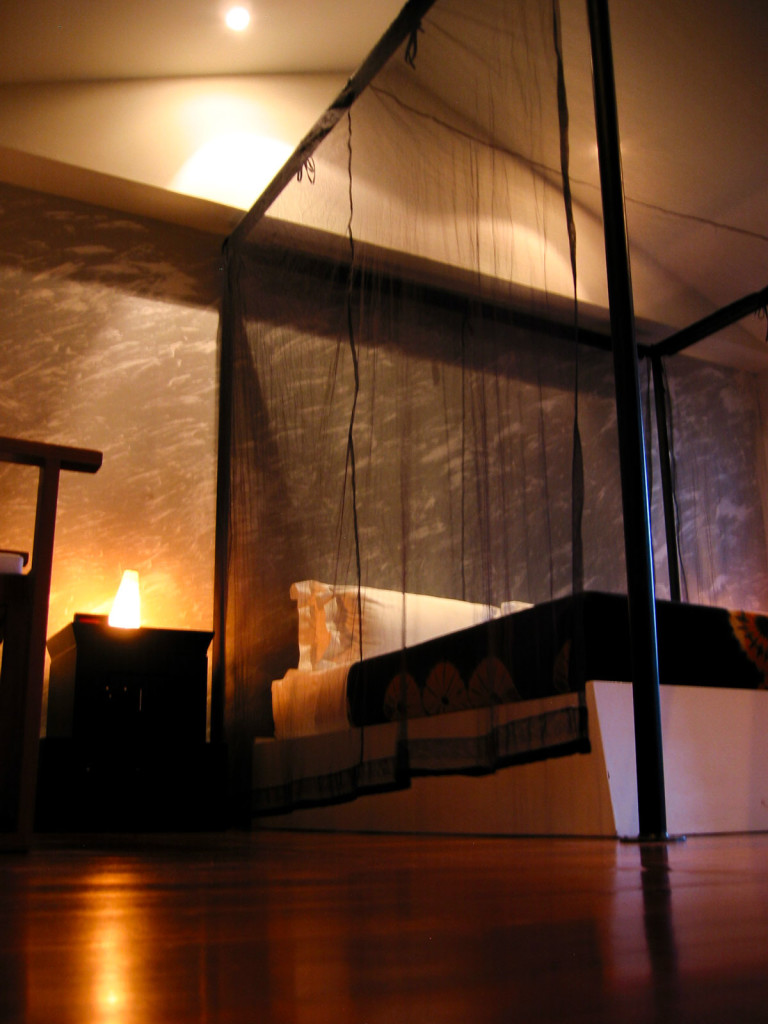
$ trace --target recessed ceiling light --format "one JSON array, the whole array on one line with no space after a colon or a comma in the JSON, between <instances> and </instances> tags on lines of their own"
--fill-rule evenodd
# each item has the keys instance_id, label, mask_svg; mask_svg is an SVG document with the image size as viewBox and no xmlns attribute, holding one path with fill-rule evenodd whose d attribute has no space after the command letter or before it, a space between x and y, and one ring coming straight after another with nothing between
<instances>
[{"instance_id":1,"label":"recessed ceiling light","mask_svg":"<svg viewBox=\"0 0 768 1024\"><path fill-rule=\"evenodd\" d=\"M225 19L227 25L231 30L239 32L244 30L250 22L250 13L245 7L239 6L234 6L228 10Z\"/></svg>"}]
</instances>

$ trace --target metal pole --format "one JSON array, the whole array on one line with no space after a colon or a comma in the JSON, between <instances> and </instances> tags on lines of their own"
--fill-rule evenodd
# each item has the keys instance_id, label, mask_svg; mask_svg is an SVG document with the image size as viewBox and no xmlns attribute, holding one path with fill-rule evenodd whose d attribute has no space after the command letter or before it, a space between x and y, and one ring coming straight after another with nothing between
<instances>
[{"instance_id":1,"label":"metal pole","mask_svg":"<svg viewBox=\"0 0 768 1024\"><path fill-rule=\"evenodd\" d=\"M752 293L705 317L653 346L651 350L655 355L664 356L675 354L708 337L754 312L768 306L768 287L758 292Z\"/></svg>"},{"instance_id":2,"label":"metal pole","mask_svg":"<svg viewBox=\"0 0 768 1024\"><path fill-rule=\"evenodd\" d=\"M629 610L639 824L640 838L661 838L667 835L661 727L657 636L649 505L633 303L624 207L617 108L607 0L587 0L592 53L595 109L604 224L610 316L613 345Z\"/></svg>"},{"instance_id":3,"label":"metal pole","mask_svg":"<svg viewBox=\"0 0 768 1024\"><path fill-rule=\"evenodd\" d=\"M650 356L651 361L658 440L667 553L670 595L671 601L681 601L681 593L676 522L672 476L671 458L666 409L666 389L661 358L654 353Z\"/></svg>"},{"instance_id":4,"label":"metal pole","mask_svg":"<svg viewBox=\"0 0 768 1024\"><path fill-rule=\"evenodd\" d=\"M340 93L303 139L254 204L245 214L229 236L229 242L233 250L248 238L250 232L263 216L291 179L295 177L322 142L410 34L418 30L422 19L434 4L436 0L408 0L400 12L363 63L348 81Z\"/></svg>"},{"instance_id":5,"label":"metal pole","mask_svg":"<svg viewBox=\"0 0 768 1024\"><path fill-rule=\"evenodd\" d=\"M214 632L212 651L212 668L210 714L210 739L212 743L224 743L226 736L226 636L229 583L228 579L231 496L231 457L235 347L235 332L233 308L233 294L236 290L239 265L237 258L225 248L225 267L226 275L220 320L218 402L218 441L213 610Z\"/></svg>"}]
</instances>

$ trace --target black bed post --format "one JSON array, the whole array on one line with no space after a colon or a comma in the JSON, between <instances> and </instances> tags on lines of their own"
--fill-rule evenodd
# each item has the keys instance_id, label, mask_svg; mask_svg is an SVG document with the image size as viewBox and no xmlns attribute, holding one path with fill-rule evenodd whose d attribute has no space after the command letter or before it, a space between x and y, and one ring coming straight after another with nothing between
<instances>
[{"instance_id":1,"label":"black bed post","mask_svg":"<svg viewBox=\"0 0 768 1024\"><path fill-rule=\"evenodd\" d=\"M218 420L217 489L215 535L214 584L214 636L213 640L210 721L210 740L221 744L225 739L226 665L226 641L230 504L231 500L230 485L234 364L234 347L232 305L233 276L235 272L229 248L225 244L224 251L225 280L220 320L219 343Z\"/></svg>"},{"instance_id":2,"label":"black bed post","mask_svg":"<svg viewBox=\"0 0 768 1024\"><path fill-rule=\"evenodd\" d=\"M607 0L587 0L592 53L594 96L606 249L607 274L615 379L629 610L639 824L640 838L666 838L667 832L661 725L657 634L649 503L632 290L624 207L619 135L609 18Z\"/></svg>"},{"instance_id":3,"label":"black bed post","mask_svg":"<svg viewBox=\"0 0 768 1024\"><path fill-rule=\"evenodd\" d=\"M672 474L672 460L669 439L667 416L667 391L665 382L661 356L652 351L650 357L651 362L658 441L658 450L660 466L667 552L670 599L676 602L681 601L681 590L677 536L677 528L674 501L674 492Z\"/></svg>"}]
</instances>

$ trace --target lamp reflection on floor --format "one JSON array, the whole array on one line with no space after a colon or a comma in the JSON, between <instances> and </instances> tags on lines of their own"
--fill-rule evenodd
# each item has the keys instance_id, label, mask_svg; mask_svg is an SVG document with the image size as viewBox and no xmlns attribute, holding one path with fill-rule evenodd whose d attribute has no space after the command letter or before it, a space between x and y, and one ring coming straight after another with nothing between
<instances>
[{"instance_id":1,"label":"lamp reflection on floor","mask_svg":"<svg viewBox=\"0 0 768 1024\"><path fill-rule=\"evenodd\" d=\"M128 1010L127 1001L130 989L129 980L135 956L132 946L132 931L129 927L131 912L131 906L125 895L128 890L115 888L108 877L95 879L98 905L86 911L86 916L90 919L92 930L90 945L92 959L92 987L90 1019L104 1024L125 1019Z\"/></svg>"},{"instance_id":2,"label":"lamp reflection on floor","mask_svg":"<svg viewBox=\"0 0 768 1024\"><path fill-rule=\"evenodd\" d=\"M81 962L72 964L72 969L79 980L81 987L79 1003L92 1024L110 1024L138 1019L140 1008L130 1004L136 993L135 977L140 969L141 939L136 920L141 912L132 895L138 880L133 874L109 869L86 876L82 891L71 894L76 911L71 920L73 927L73 945L86 953ZM64 950L56 950L53 955L69 956Z\"/></svg>"},{"instance_id":3,"label":"lamp reflection on floor","mask_svg":"<svg viewBox=\"0 0 768 1024\"><path fill-rule=\"evenodd\" d=\"M48 929L36 933L32 920L27 999L27 1020L57 1020L61 1009L61 979L66 979L69 1005L75 1018L94 1024L137 1021L142 1018L142 1007L136 1004L136 979L140 973L144 956L142 934L149 922L141 920L147 909L135 901L135 887L139 880L132 872L117 871L110 867L84 876L79 884L58 891L58 906L67 916L68 927L66 934ZM48 902L43 892L37 896ZM51 983L58 977L59 987Z\"/></svg>"}]
</instances>

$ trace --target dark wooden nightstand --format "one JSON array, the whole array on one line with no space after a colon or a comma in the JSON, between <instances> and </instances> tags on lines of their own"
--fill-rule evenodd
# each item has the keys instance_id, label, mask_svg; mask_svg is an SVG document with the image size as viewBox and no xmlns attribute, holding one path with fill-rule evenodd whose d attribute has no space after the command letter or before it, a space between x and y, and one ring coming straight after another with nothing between
<instances>
[{"instance_id":1,"label":"dark wooden nightstand","mask_svg":"<svg viewBox=\"0 0 768 1024\"><path fill-rule=\"evenodd\" d=\"M206 743L207 653L213 633L200 631L142 628L129 630L110 627L102 616L75 616L75 621L47 640L51 660L46 737L40 747L36 828L42 831L101 830L170 830L218 828L225 824L226 754L223 746Z\"/></svg>"}]
</instances>

